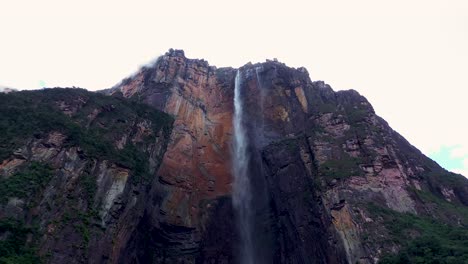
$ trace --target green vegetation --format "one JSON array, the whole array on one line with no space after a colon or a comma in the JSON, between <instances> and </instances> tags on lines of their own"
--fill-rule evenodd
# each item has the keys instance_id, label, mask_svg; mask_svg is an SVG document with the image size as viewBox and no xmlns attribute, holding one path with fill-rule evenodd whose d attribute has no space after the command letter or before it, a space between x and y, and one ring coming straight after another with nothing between
<instances>
[{"instance_id":1,"label":"green vegetation","mask_svg":"<svg viewBox=\"0 0 468 264\"><path fill-rule=\"evenodd\" d=\"M81 223L76 223L74 226L80 233L82 236L85 246L87 246L89 242L90 238L90 233L88 225Z\"/></svg>"},{"instance_id":2,"label":"green vegetation","mask_svg":"<svg viewBox=\"0 0 468 264\"><path fill-rule=\"evenodd\" d=\"M344 153L340 159L328 160L319 166L319 173L324 176L327 180L336 179L343 179L352 176L359 176L363 174L363 172L359 166L363 161L359 158L355 158L350 156Z\"/></svg>"},{"instance_id":3,"label":"green vegetation","mask_svg":"<svg viewBox=\"0 0 468 264\"><path fill-rule=\"evenodd\" d=\"M140 183L149 181L151 176L149 170L148 158L146 155L142 155L140 151L133 145L129 145L127 144L124 149L120 151L119 156L122 161L121 164L133 170L133 177L130 179L135 183Z\"/></svg>"},{"instance_id":4,"label":"green vegetation","mask_svg":"<svg viewBox=\"0 0 468 264\"><path fill-rule=\"evenodd\" d=\"M6 203L10 197L26 198L27 197L34 197L44 189L45 189L53 175L53 171L48 165L37 162L31 162L28 167L14 174L7 178L0 178L0 203Z\"/></svg>"},{"instance_id":5,"label":"green vegetation","mask_svg":"<svg viewBox=\"0 0 468 264\"><path fill-rule=\"evenodd\" d=\"M0 220L0 235L2 238L0 241L0 264L34 264L41 263L41 260L36 253L36 249L33 241L28 241L28 236L31 235L35 236L36 232L33 228L27 227L22 222L11 219Z\"/></svg>"},{"instance_id":6,"label":"green vegetation","mask_svg":"<svg viewBox=\"0 0 468 264\"><path fill-rule=\"evenodd\" d=\"M69 218L68 221L73 221L73 225L76 230L81 234L83 241L83 246L86 247L88 246L90 239L92 230L92 225L99 221L100 219L97 211L93 209L89 209L88 211L84 212L77 210L76 210L68 215Z\"/></svg>"},{"instance_id":7,"label":"green vegetation","mask_svg":"<svg viewBox=\"0 0 468 264\"><path fill-rule=\"evenodd\" d=\"M428 173L426 173L423 177L429 181L430 183L434 183L436 185L440 185L445 186L451 188L462 186L468 183L468 181L464 176L446 171L441 168L436 171L432 171Z\"/></svg>"},{"instance_id":8,"label":"green vegetation","mask_svg":"<svg viewBox=\"0 0 468 264\"><path fill-rule=\"evenodd\" d=\"M50 222L55 225L57 229L61 229L65 228L69 226L73 227L75 231L81 235L82 239L82 243L80 245L76 244L81 248L85 248L88 247L91 238L91 234L97 232L97 229L92 227L96 227L101 220L97 211L91 208L85 211L79 209L76 204L72 205L76 200L74 200L63 205L66 208L64 213L58 218Z\"/></svg>"},{"instance_id":9,"label":"green vegetation","mask_svg":"<svg viewBox=\"0 0 468 264\"><path fill-rule=\"evenodd\" d=\"M333 113L337 111L337 105L330 103L319 103L315 105L314 105L319 113Z\"/></svg>"},{"instance_id":10,"label":"green vegetation","mask_svg":"<svg viewBox=\"0 0 468 264\"><path fill-rule=\"evenodd\" d=\"M67 135L67 146L79 146L89 158L106 159L131 169L140 180L145 178L144 174L147 170L148 155L143 149L144 144L155 140L157 131L162 130L164 138L168 139L172 128L173 118L168 115L142 104L121 98L117 98L89 92L82 89L50 89L41 91L25 91L6 94L0 94L0 147L0 161L6 159L17 149L25 144L27 140L33 136L40 138L52 131L58 131ZM135 133L135 124L146 122L155 133L147 134L141 143L137 143L138 147L133 144L128 144L123 151L117 150L112 143L118 140L125 134ZM68 110L71 116L67 116L62 110ZM94 115L93 120L87 117Z\"/></svg>"},{"instance_id":11,"label":"green vegetation","mask_svg":"<svg viewBox=\"0 0 468 264\"><path fill-rule=\"evenodd\" d=\"M285 148L289 151L293 151L297 149L298 147L298 142L297 142L299 137L294 137L296 138L288 138L278 141L272 143L273 146L280 147L287 147Z\"/></svg>"},{"instance_id":12,"label":"green vegetation","mask_svg":"<svg viewBox=\"0 0 468 264\"><path fill-rule=\"evenodd\" d=\"M444 199L439 197L428 191L413 190L418 196L421 199L427 204L431 204L434 207L436 212L441 214L441 217L450 217L457 218L457 222L462 222L460 223L464 225L468 225L468 207L456 205L456 204L449 202Z\"/></svg>"},{"instance_id":13,"label":"green vegetation","mask_svg":"<svg viewBox=\"0 0 468 264\"><path fill-rule=\"evenodd\" d=\"M369 114L369 110L356 107L346 107L345 110L350 124L356 124L365 121L366 118Z\"/></svg>"},{"instance_id":14,"label":"green vegetation","mask_svg":"<svg viewBox=\"0 0 468 264\"><path fill-rule=\"evenodd\" d=\"M424 236L413 240L401 251L396 255L383 257L379 264L407 264L411 263L418 264L453 264L468 263L468 243L463 243L463 239L468 239L465 233L465 237L461 237L454 233L450 233L450 241L455 241L457 242L446 245L447 240L441 241L437 236Z\"/></svg>"},{"instance_id":15,"label":"green vegetation","mask_svg":"<svg viewBox=\"0 0 468 264\"><path fill-rule=\"evenodd\" d=\"M88 204L88 208L91 208L93 204L94 199L97 188L96 180L93 176L86 172L81 175L80 184L83 189L84 195Z\"/></svg>"},{"instance_id":16,"label":"green vegetation","mask_svg":"<svg viewBox=\"0 0 468 264\"><path fill-rule=\"evenodd\" d=\"M388 254L382 259L380 263L390 264L409 263L468 263L468 229L464 227L449 225L432 218L406 213L401 213L371 204L368 208L373 215L381 217L384 225L388 231L388 241L402 246L400 252L395 255Z\"/></svg>"}]
</instances>

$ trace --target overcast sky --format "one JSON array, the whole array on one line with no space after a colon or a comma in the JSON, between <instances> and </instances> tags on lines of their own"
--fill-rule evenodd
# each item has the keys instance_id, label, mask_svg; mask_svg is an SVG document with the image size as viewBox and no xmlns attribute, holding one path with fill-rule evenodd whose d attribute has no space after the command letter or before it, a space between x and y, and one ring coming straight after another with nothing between
<instances>
[{"instance_id":1,"label":"overcast sky","mask_svg":"<svg viewBox=\"0 0 468 264\"><path fill-rule=\"evenodd\" d=\"M387 120L392 127L404 135L409 141L450 170L463 173L468 177L468 0L405 0L383 1L374 0L312 1L258 1L250 0L224 1L220 0L206 1L92 1L88 0L72 1L61 0L21 1L0 0L0 85L23 89L35 89L45 86L78 86L92 90L108 88L170 48L185 49L187 57L207 59L212 65L238 67L250 61L257 62L275 58L293 67L306 66L313 80L324 80L336 90L355 89L368 98L378 114Z\"/></svg>"}]
</instances>

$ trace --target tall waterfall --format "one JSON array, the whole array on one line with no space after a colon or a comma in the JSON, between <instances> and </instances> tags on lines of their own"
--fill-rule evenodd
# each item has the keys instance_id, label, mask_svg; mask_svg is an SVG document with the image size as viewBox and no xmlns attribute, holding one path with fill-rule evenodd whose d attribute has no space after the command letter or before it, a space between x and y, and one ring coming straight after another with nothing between
<instances>
[{"instance_id":1,"label":"tall waterfall","mask_svg":"<svg viewBox=\"0 0 468 264\"><path fill-rule=\"evenodd\" d=\"M241 264L255 264L254 249L252 233L252 210L251 206L252 200L251 187L248 170L249 157L247 149L248 143L246 130L244 124L244 112L241 94L241 74L238 69L235 80L234 103L234 116L233 120L234 132L233 166L234 183L233 186L233 205L237 215L237 225L239 229L240 239L240 254L239 258Z\"/></svg>"}]
</instances>

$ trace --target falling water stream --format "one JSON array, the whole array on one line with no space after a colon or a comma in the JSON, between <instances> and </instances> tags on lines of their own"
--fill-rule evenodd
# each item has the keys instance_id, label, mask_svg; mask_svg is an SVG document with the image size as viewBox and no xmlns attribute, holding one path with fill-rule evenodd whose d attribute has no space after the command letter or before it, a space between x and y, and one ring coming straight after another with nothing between
<instances>
[{"instance_id":1,"label":"falling water stream","mask_svg":"<svg viewBox=\"0 0 468 264\"><path fill-rule=\"evenodd\" d=\"M240 71L238 69L235 80L234 101L234 116L233 120L234 132L233 166L234 183L233 186L233 205L237 215L237 225L239 229L240 241L240 254L239 259L241 264L255 264L252 231L252 202L251 185L248 171L249 159L247 147L248 146L246 129L244 125L244 115L243 102L241 96L241 80L242 80Z\"/></svg>"}]
</instances>

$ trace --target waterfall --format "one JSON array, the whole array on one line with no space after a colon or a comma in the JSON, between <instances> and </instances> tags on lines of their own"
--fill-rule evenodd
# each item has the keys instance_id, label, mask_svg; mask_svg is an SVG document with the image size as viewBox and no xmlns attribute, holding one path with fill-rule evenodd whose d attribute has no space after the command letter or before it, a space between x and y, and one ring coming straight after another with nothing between
<instances>
[{"instance_id":1,"label":"waterfall","mask_svg":"<svg viewBox=\"0 0 468 264\"><path fill-rule=\"evenodd\" d=\"M238 69L235 80L234 101L234 116L233 120L234 134L233 163L233 174L234 178L233 189L233 206L237 216L237 224L240 237L240 252L239 259L241 264L255 264L253 236L252 235L252 210L251 206L252 200L251 187L248 170L249 158L247 147L248 146L246 130L244 124L244 119L243 104L241 96L241 74Z\"/></svg>"}]
</instances>

